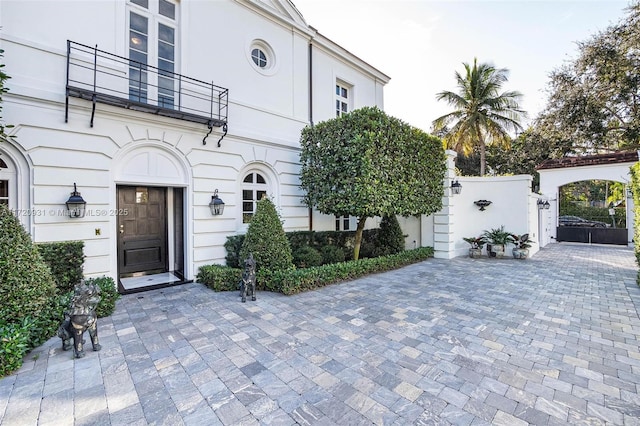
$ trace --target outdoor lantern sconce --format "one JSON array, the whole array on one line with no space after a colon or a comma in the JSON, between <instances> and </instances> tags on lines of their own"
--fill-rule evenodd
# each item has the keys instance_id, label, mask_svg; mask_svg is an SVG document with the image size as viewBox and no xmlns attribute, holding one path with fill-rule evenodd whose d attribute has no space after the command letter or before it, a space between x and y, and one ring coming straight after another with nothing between
<instances>
[{"instance_id":1,"label":"outdoor lantern sconce","mask_svg":"<svg viewBox=\"0 0 640 426\"><path fill-rule=\"evenodd\" d=\"M81 196L81 195L77 190L76 183L74 183L74 190L71 194L69 198L66 202L66 205L70 218L81 218L85 216L85 212L86 202Z\"/></svg>"},{"instance_id":2,"label":"outdoor lantern sconce","mask_svg":"<svg viewBox=\"0 0 640 426\"><path fill-rule=\"evenodd\" d=\"M451 186L452 193L453 195L457 195L461 193L462 187L458 180L454 180L456 181L452 181Z\"/></svg>"},{"instance_id":3,"label":"outdoor lantern sconce","mask_svg":"<svg viewBox=\"0 0 640 426\"><path fill-rule=\"evenodd\" d=\"M214 216L222 215L222 214L224 210L225 203L218 197L218 189L214 190L214 195L212 195L209 205L211 213Z\"/></svg>"},{"instance_id":4,"label":"outdoor lantern sconce","mask_svg":"<svg viewBox=\"0 0 640 426\"><path fill-rule=\"evenodd\" d=\"M493 203L491 201L482 199L483 200L480 200L474 201L474 204L479 207L480 207L479 211L484 211L486 207Z\"/></svg>"},{"instance_id":5,"label":"outdoor lantern sconce","mask_svg":"<svg viewBox=\"0 0 640 426\"><path fill-rule=\"evenodd\" d=\"M541 211L543 209L547 210L550 208L550 204L549 201L540 199L538 199L537 203L538 207Z\"/></svg>"}]
</instances>

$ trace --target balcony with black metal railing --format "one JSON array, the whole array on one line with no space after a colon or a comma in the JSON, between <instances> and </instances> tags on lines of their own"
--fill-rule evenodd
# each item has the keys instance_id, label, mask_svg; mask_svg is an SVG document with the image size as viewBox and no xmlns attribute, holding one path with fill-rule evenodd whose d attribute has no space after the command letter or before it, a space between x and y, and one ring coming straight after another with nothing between
<instances>
[{"instance_id":1,"label":"balcony with black metal railing","mask_svg":"<svg viewBox=\"0 0 640 426\"><path fill-rule=\"evenodd\" d=\"M228 112L228 89L123 57L72 41L67 41L67 58L65 123L68 119L69 109L69 96L92 101L90 125L93 126L96 103L100 103L182 120L204 124L209 128L209 134L214 127L222 127L226 135Z\"/></svg>"}]
</instances>

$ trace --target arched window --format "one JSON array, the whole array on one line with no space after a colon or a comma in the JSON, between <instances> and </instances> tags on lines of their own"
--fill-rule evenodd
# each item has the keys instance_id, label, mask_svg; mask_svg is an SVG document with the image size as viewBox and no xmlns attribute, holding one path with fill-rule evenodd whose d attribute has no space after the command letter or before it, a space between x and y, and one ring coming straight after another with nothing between
<instances>
[{"instance_id":1,"label":"arched window","mask_svg":"<svg viewBox=\"0 0 640 426\"><path fill-rule=\"evenodd\" d=\"M7 165L0 157L0 204L9 205L9 179L2 179L6 173L1 172L9 168Z\"/></svg>"},{"instance_id":2,"label":"arched window","mask_svg":"<svg viewBox=\"0 0 640 426\"><path fill-rule=\"evenodd\" d=\"M257 201L261 199L262 197L267 195L267 184L263 175L257 172L249 172L244 178L242 184L242 223L249 223L255 211Z\"/></svg>"}]
</instances>

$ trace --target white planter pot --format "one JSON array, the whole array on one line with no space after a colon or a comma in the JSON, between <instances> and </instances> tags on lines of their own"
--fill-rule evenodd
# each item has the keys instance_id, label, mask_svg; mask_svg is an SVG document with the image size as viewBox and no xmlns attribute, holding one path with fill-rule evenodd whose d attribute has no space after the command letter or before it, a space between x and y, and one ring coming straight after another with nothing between
<instances>
[{"instance_id":1,"label":"white planter pot","mask_svg":"<svg viewBox=\"0 0 640 426\"><path fill-rule=\"evenodd\" d=\"M518 248L513 248L512 251L514 259L527 259L529 254L529 250L528 249Z\"/></svg>"}]
</instances>

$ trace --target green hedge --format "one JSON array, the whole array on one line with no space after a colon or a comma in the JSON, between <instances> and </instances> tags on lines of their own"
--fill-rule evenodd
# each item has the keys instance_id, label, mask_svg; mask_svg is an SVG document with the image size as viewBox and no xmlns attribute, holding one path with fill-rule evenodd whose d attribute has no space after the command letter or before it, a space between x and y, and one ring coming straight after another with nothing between
<instances>
[{"instance_id":1,"label":"green hedge","mask_svg":"<svg viewBox=\"0 0 640 426\"><path fill-rule=\"evenodd\" d=\"M52 274L56 282L59 294L65 293L73 290L74 286L82 280L83 276L83 271L84 255L83 251L84 245L84 241L65 241L63 242L57 242L37 243L36 246L44 261L48 264Z\"/></svg>"},{"instance_id":2,"label":"green hedge","mask_svg":"<svg viewBox=\"0 0 640 426\"><path fill-rule=\"evenodd\" d=\"M323 255L322 264L333 263L337 261L352 260L355 240L355 231L295 231L286 233L293 255L294 259L307 260L307 256L299 252L306 252L306 247L311 247ZM380 228L364 230L360 253L360 258L371 258L386 254L398 252L398 246L397 239L389 238L388 233ZM227 253L225 258L227 266L234 268L242 268L242 262L240 252L245 236L241 235L229 236L224 244ZM402 247L404 244L404 236L402 236Z\"/></svg>"},{"instance_id":3,"label":"green hedge","mask_svg":"<svg viewBox=\"0 0 640 426\"><path fill-rule=\"evenodd\" d=\"M383 257L362 259L340 263L330 264L311 268L272 272L264 271L264 279L269 290L289 295L322 287L342 281L354 279L366 275L396 269L409 264L422 261L433 256L433 249L429 247L423 247Z\"/></svg>"},{"instance_id":4,"label":"green hedge","mask_svg":"<svg viewBox=\"0 0 640 426\"><path fill-rule=\"evenodd\" d=\"M89 284L93 283L97 284L100 289L100 295L101 299L96 308L96 313L99 318L110 316L115 310L116 301L120 298L120 294L118 292L113 278L104 276L102 277L94 278L90 278L85 281Z\"/></svg>"},{"instance_id":5,"label":"green hedge","mask_svg":"<svg viewBox=\"0 0 640 426\"><path fill-rule=\"evenodd\" d=\"M423 247L383 257L363 259L352 261L337 263L302 269L293 269L277 271L259 270L257 280L265 285L267 290L278 292L289 295L322 287L331 284L360 277L369 274L392 270L413 263L419 262L434 256L432 247ZM238 284L243 270L220 265L208 265L200 268L197 277L197 281L216 291L232 291L238 289Z\"/></svg>"},{"instance_id":6,"label":"green hedge","mask_svg":"<svg viewBox=\"0 0 640 426\"><path fill-rule=\"evenodd\" d=\"M242 276L242 269L234 268L228 266L218 265L209 265L200 267L195 281L199 282L216 291L228 291L237 290L239 282Z\"/></svg>"},{"instance_id":7,"label":"green hedge","mask_svg":"<svg viewBox=\"0 0 640 426\"><path fill-rule=\"evenodd\" d=\"M0 369L3 375L20 366L25 352L39 345L54 335L58 325L56 304L58 295L55 281L47 264L43 259L30 237L14 214L4 204L0 204L0 301Z\"/></svg>"},{"instance_id":8,"label":"green hedge","mask_svg":"<svg viewBox=\"0 0 640 426\"><path fill-rule=\"evenodd\" d=\"M24 317L20 323L9 323L5 321L0 321L0 377L4 377L22 366L23 357L30 348L31 331L34 326L33 321L28 317Z\"/></svg>"}]
</instances>

